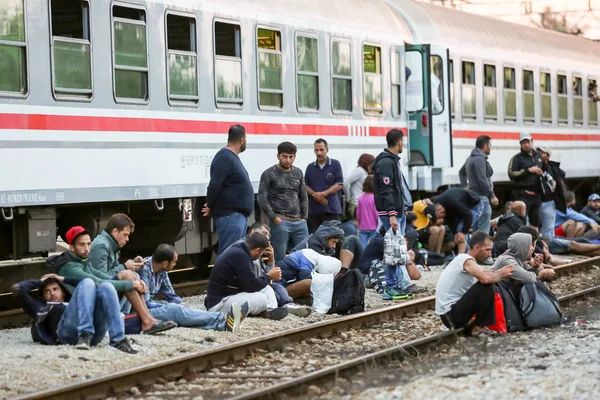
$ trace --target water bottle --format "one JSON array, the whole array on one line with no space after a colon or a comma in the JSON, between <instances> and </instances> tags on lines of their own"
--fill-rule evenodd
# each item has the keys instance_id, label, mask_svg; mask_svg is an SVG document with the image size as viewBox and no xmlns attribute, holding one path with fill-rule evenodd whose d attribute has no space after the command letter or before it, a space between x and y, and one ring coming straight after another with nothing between
<instances>
[{"instance_id":1,"label":"water bottle","mask_svg":"<svg viewBox=\"0 0 600 400\"><path fill-rule=\"evenodd\" d=\"M428 266L428 251L425 249L422 248L418 250L421 257L422 263L424 266Z\"/></svg>"}]
</instances>

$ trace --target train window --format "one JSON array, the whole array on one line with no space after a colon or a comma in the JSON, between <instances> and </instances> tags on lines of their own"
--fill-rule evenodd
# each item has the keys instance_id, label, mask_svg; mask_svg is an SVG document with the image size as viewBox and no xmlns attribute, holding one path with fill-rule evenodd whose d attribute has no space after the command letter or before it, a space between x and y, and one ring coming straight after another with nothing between
<instances>
[{"instance_id":1,"label":"train window","mask_svg":"<svg viewBox=\"0 0 600 400\"><path fill-rule=\"evenodd\" d=\"M575 124L579 125L583 125L583 96L582 77L573 77L573 110L574 114L573 118Z\"/></svg>"},{"instance_id":2,"label":"train window","mask_svg":"<svg viewBox=\"0 0 600 400\"><path fill-rule=\"evenodd\" d=\"M534 75L533 71L527 70L523 70L523 115L524 121L530 123L535 122L535 105L534 82Z\"/></svg>"},{"instance_id":3,"label":"train window","mask_svg":"<svg viewBox=\"0 0 600 400\"><path fill-rule=\"evenodd\" d=\"M454 77L454 65L453 60L449 60L449 69L450 91L450 101L451 113L453 119L455 115L455 98Z\"/></svg>"},{"instance_id":4,"label":"train window","mask_svg":"<svg viewBox=\"0 0 600 400\"><path fill-rule=\"evenodd\" d=\"M53 76L52 82L54 95L58 98L65 96L72 97L92 98L92 90L91 45L90 38L89 15L89 5L87 1L80 1L50 0L52 58Z\"/></svg>"},{"instance_id":5,"label":"train window","mask_svg":"<svg viewBox=\"0 0 600 400\"><path fill-rule=\"evenodd\" d=\"M24 14L24 0L3 0L0 4L0 93L10 95L24 95L28 92L27 76L26 53L26 42Z\"/></svg>"},{"instance_id":6,"label":"train window","mask_svg":"<svg viewBox=\"0 0 600 400\"><path fill-rule=\"evenodd\" d=\"M542 122L547 123L552 123L552 112L551 77L550 73L542 72L540 74L540 88L542 111Z\"/></svg>"},{"instance_id":7,"label":"train window","mask_svg":"<svg viewBox=\"0 0 600 400\"><path fill-rule=\"evenodd\" d=\"M241 40L240 25L215 21L214 26L215 73L215 89L217 106L222 107L241 107L243 103L242 69L241 46Z\"/></svg>"},{"instance_id":8,"label":"train window","mask_svg":"<svg viewBox=\"0 0 600 400\"><path fill-rule=\"evenodd\" d=\"M504 114L505 120L516 121L516 81L515 68L504 67L504 88L503 92L504 96Z\"/></svg>"},{"instance_id":9,"label":"train window","mask_svg":"<svg viewBox=\"0 0 600 400\"><path fill-rule=\"evenodd\" d=\"M166 19L167 49L167 70L168 94L170 100L181 103L191 105L197 104L199 99L198 90L197 55L196 30L196 23L195 18L186 16L168 13Z\"/></svg>"},{"instance_id":10,"label":"train window","mask_svg":"<svg viewBox=\"0 0 600 400\"><path fill-rule=\"evenodd\" d=\"M364 108L365 112L374 113L382 113L382 82L381 59L381 48L379 47L368 45L363 45L363 67L364 79L363 83L364 97Z\"/></svg>"},{"instance_id":11,"label":"train window","mask_svg":"<svg viewBox=\"0 0 600 400\"><path fill-rule=\"evenodd\" d=\"M258 67L259 79L258 78L259 106L263 109L281 109L283 106L283 91L282 68L281 37L281 32L262 28L258 28L257 33Z\"/></svg>"},{"instance_id":12,"label":"train window","mask_svg":"<svg viewBox=\"0 0 600 400\"><path fill-rule=\"evenodd\" d=\"M486 119L495 120L497 119L497 96L496 73L496 67L493 65L484 64L484 91L485 117Z\"/></svg>"},{"instance_id":13,"label":"train window","mask_svg":"<svg viewBox=\"0 0 600 400\"><path fill-rule=\"evenodd\" d=\"M332 107L333 111L352 112L352 85L351 62L351 44L346 42L332 41L332 77L333 97L332 95L333 102Z\"/></svg>"},{"instance_id":14,"label":"train window","mask_svg":"<svg viewBox=\"0 0 600 400\"><path fill-rule=\"evenodd\" d=\"M297 106L299 111L317 111L319 108L319 92L318 88L319 84L318 57L318 39L313 37L297 35L296 40L296 62L297 84Z\"/></svg>"},{"instance_id":15,"label":"train window","mask_svg":"<svg viewBox=\"0 0 600 400\"><path fill-rule=\"evenodd\" d=\"M557 75L557 84L558 92L557 90L558 108L558 122L562 124L568 123L568 96L567 77L564 75Z\"/></svg>"},{"instance_id":16,"label":"train window","mask_svg":"<svg viewBox=\"0 0 600 400\"><path fill-rule=\"evenodd\" d=\"M462 108L463 116L467 119L475 119L477 114L476 99L476 89L475 66L474 62L462 61L462 86L461 90L462 94Z\"/></svg>"},{"instance_id":17,"label":"train window","mask_svg":"<svg viewBox=\"0 0 600 400\"><path fill-rule=\"evenodd\" d=\"M113 39L114 53L113 57L114 79L114 90L117 101L141 101L145 102L149 99L148 82L148 66L146 20L145 10L114 5L112 10L113 24Z\"/></svg>"},{"instance_id":18,"label":"train window","mask_svg":"<svg viewBox=\"0 0 600 400\"><path fill-rule=\"evenodd\" d=\"M432 112L434 115L438 115L442 113L444 109L444 86L445 88L443 77L443 62L440 56L431 56L430 59L431 73L430 71L431 85L431 96Z\"/></svg>"},{"instance_id":19,"label":"train window","mask_svg":"<svg viewBox=\"0 0 600 400\"><path fill-rule=\"evenodd\" d=\"M591 126L598 126L598 102L599 98L597 92L597 81L594 79L588 79L588 124Z\"/></svg>"},{"instance_id":20,"label":"train window","mask_svg":"<svg viewBox=\"0 0 600 400\"><path fill-rule=\"evenodd\" d=\"M402 116L401 103L401 72L400 68L401 64L401 54L398 50L392 49L391 54L391 80L392 102L392 115L394 118L398 118Z\"/></svg>"},{"instance_id":21,"label":"train window","mask_svg":"<svg viewBox=\"0 0 600 400\"><path fill-rule=\"evenodd\" d=\"M407 111L411 112L423 110L425 107L425 97L423 81L423 73L424 69L423 64L423 54L419 51L407 51L405 54L405 61L406 65L405 70L406 78L406 105Z\"/></svg>"}]
</instances>

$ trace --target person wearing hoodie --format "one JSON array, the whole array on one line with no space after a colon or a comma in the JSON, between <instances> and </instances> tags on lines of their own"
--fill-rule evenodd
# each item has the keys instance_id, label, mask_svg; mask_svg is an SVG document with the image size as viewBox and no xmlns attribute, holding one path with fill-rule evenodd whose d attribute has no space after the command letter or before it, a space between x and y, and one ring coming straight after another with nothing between
<instances>
[{"instance_id":1,"label":"person wearing hoodie","mask_svg":"<svg viewBox=\"0 0 600 400\"><path fill-rule=\"evenodd\" d=\"M492 212L491 206L496 206L500 203L494 193L492 180L493 170L488 160L492 148L491 137L484 135L477 137L476 143L465 163L459 172L460 181L462 186L467 187L473 192L479 196L484 206L483 213L475 223L472 228L489 234L490 230L490 223Z\"/></svg>"},{"instance_id":2,"label":"person wearing hoodie","mask_svg":"<svg viewBox=\"0 0 600 400\"><path fill-rule=\"evenodd\" d=\"M491 269L497 271L509 265L514 265L514 270L510 278L522 283L530 283L539 280L547 280L552 279L555 275L554 270L550 267L544 269L544 264L538 262L536 267L532 268L527 263L535 251L535 244L530 234L517 232L510 236L508 240L508 250L498 257Z\"/></svg>"},{"instance_id":3,"label":"person wearing hoodie","mask_svg":"<svg viewBox=\"0 0 600 400\"><path fill-rule=\"evenodd\" d=\"M518 231L521 227L525 225L526 207L525 203L521 201L515 201L510 205L510 210L501 216L498 221L496 233L494 237L494 256L497 257L503 253L508 249L508 240L510 236Z\"/></svg>"},{"instance_id":4,"label":"person wearing hoodie","mask_svg":"<svg viewBox=\"0 0 600 400\"><path fill-rule=\"evenodd\" d=\"M296 251L287 256L280 264L282 276L281 282L286 288L290 297L295 299L302 298L309 298L311 294L310 289L312 281L311 277L312 272L337 274L342 269L342 264L340 260L332 257L323 255L309 248Z\"/></svg>"},{"instance_id":5,"label":"person wearing hoodie","mask_svg":"<svg viewBox=\"0 0 600 400\"><path fill-rule=\"evenodd\" d=\"M118 296L113 286L108 283L103 283L98 286L90 279L82 279L68 278L54 274L43 275L40 280L28 280L20 282L12 287L12 291L16 298L17 302L34 321L31 331L34 342L50 345L66 344L75 345L77 349L88 350L102 341L108 331L110 340L108 345L121 351L131 354L138 353L131 346L125 335L123 319L120 312ZM76 287L72 295L63 284L67 284ZM38 288L38 295L34 296L31 291Z\"/></svg>"},{"instance_id":6,"label":"person wearing hoodie","mask_svg":"<svg viewBox=\"0 0 600 400\"><path fill-rule=\"evenodd\" d=\"M156 319L151 315L142 296L147 290L147 286L141 281L135 277L133 271L120 271L115 278L91 267L89 258L91 243L90 233L80 226L75 226L68 230L65 236L65 240L69 246L69 251L48 259L47 265L58 269L58 274L65 277L80 279L89 279L98 285L105 283L112 285L118 293L122 293L131 304L141 320L142 334L153 334L168 330L177 326L174 322L170 321L163 322ZM73 291L72 287L66 285L68 290Z\"/></svg>"}]
</instances>

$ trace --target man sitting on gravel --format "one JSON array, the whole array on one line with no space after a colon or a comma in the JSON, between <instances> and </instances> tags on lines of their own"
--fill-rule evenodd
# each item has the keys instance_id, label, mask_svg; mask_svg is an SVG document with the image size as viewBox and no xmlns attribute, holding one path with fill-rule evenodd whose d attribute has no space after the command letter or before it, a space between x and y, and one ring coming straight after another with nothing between
<instances>
[{"instance_id":1,"label":"man sitting on gravel","mask_svg":"<svg viewBox=\"0 0 600 400\"><path fill-rule=\"evenodd\" d=\"M177 326L173 321L164 322L155 319L150 313L141 294L146 292L147 286L134 275L133 271L120 271L115 278L93 268L88 257L91 245L91 239L89 234L82 226L74 226L66 233L65 238L71 249L57 256L48 258L47 265L58 269L58 274L68 278L83 279L88 278L98 285L105 283L112 284L118 293L122 293L131 304L141 320L142 334L153 334L171 329ZM73 288L66 285L67 289L72 290Z\"/></svg>"},{"instance_id":2,"label":"man sitting on gravel","mask_svg":"<svg viewBox=\"0 0 600 400\"><path fill-rule=\"evenodd\" d=\"M148 288L144 296L148 308L152 316L161 321L175 321L179 326L190 327L195 327L207 330L228 331L238 334L241 322L248 315L248 304L244 303L240 306L233 302L227 314L220 312L211 312L197 309L184 305L182 299L176 295L169 278L168 274L176 265L178 258L177 250L170 244L160 244L152 256L145 259L145 266L139 270L141 278ZM162 301L155 298L159 292L168 300Z\"/></svg>"},{"instance_id":3,"label":"man sitting on gravel","mask_svg":"<svg viewBox=\"0 0 600 400\"><path fill-rule=\"evenodd\" d=\"M341 261L333 257L322 255L311 249L303 249L294 252L284 258L280 264L282 276L282 283L286 288L289 295L292 299L309 298L311 297L312 272L331 273L336 274L341 270L342 266Z\"/></svg>"},{"instance_id":4,"label":"man sitting on gravel","mask_svg":"<svg viewBox=\"0 0 600 400\"><path fill-rule=\"evenodd\" d=\"M263 233L256 232L249 235L244 242L233 246L220 255L210 273L205 301L205 306L209 311L218 312L223 312L230 309L233 303L242 304L248 302L248 315L257 315L276 320L281 319L288 315L288 310L281 307L268 311L268 297L261 291L272 281L279 281L281 277L281 271L277 266L257 277L254 272L254 261L260 257L270 245L267 237Z\"/></svg>"},{"instance_id":5,"label":"man sitting on gravel","mask_svg":"<svg viewBox=\"0 0 600 400\"><path fill-rule=\"evenodd\" d=\"M535 242L530 234L518 232L509 237L508 242L508 250L497 258L491 270L498 270L508 265L514 266L514 271L509 278L524 283L530 283L538 280L550 280L554 278L555 273L552 267L543 263L543 256L539 253L529 265L529 263L535 249Z\"/></svg>"},{"instance_id":6,"label":"man sitting on gravel","mask_svg":"<svg viewBox=\"0 0 600 400\"><path fill-rule=\"evenodd\" d=\"M102 341L108 331L110 340L109 346L130 354L137 354L136 350L132 348L128 340L125 336L123 320L121 315L117 293L113 285L105 282L98 286L90 279L83 279L67 278L53 274L46 274L39 280L28 280L20 282L12 287L12 292L16 296L17 302L35 322L31 329L32 338L36 342L48 345L68 344L75 345L77 349L88 350ZM77 287L72 295L65 287L65 283ZM37 298L30 292L35 289L39 290Z\"/></svg>"},{"instance_id":7,"label":"man sitting on gravel","mask_svg":"<svg viewBox=\"0 0 600 400\"><path fill-rule=\"evenodd\" d=\"M439 279L436 290L436 312L440 317L445 326L451 329L464 328L467 334L476 334L484 331L486 326L492 325L496 322L495 310L494 289L493 284L504 278L513 275L514 265L507 265L495 271L487 270L478 265L490 257L492 248L491 238L483 232L477 231L472 235L469 245L470 250L465 254L459 254L443 271ZM474 315L475 319L471 322Z\"/></svg>"}]
</instances>

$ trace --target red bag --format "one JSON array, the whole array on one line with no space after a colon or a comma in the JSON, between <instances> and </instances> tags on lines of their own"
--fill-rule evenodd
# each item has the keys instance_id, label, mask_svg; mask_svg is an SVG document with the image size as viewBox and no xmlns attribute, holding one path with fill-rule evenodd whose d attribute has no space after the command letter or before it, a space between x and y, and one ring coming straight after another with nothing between
<instances>
[{"instance_id":1,"label":"red bag","mask_svg":"<svg viewBox=\"0 0 600 400\"><path fill-rule=\"evenodd\" d=\"M495 292L494 295L495 310L496 320L495 324L488 326L489 329L502 333L507 333L507 328L505 316L504 311L504 306L502 298L499 292Z\"/></svg>"}]
</instances>

